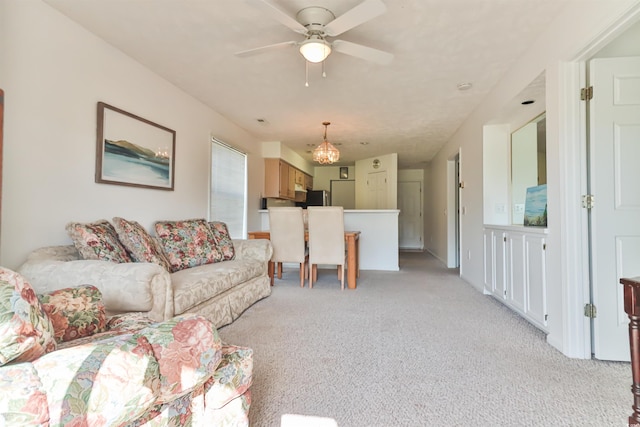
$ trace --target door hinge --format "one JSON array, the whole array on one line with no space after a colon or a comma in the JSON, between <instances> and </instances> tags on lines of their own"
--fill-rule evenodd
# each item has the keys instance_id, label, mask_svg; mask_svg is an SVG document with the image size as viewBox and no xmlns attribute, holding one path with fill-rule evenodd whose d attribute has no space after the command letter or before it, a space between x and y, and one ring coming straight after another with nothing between
<instances>
[{"instance_id":1,"label":"door hinge","mask_svg":"<svg viewBox=\"0 0 640 427\"><path fill-rule=\"evenodd\" d=\"M544 243L542 248L544 252L546 249L546 243Z\"/></svg>"},{"instance_id":2,"label":"door hinge","mask_svg":"<svg viewBox=\"0 0 640 427\"><path fill-rule=\"evenodd\" d=\"M583 101L591 100L593 97L593 86L588 86L590 87L582 88L581 90L580 99Z\"/></svg>"},{"instance_id":3,"label":"door hinge","mask_svg":"<svg viewBox=\"0 0 640 427\"><path fill-rule=\"evenodd\" d=\"M590 303L586 304L585 303L584 312L584 316L590 318L595 318L597 317L597 313L596 306Z\"/></svg>"},{"instance_id":4,"label":"door hinge","mask_svg":"<svg viewBox=\"0 0 640 427\"><path fill-rule=\"evenodd\" d=\"M594 207L595 203L595 196L590 194L588 195L582 195L582 207L587 209L591 209Z\"/></svg>"}]
</instances>

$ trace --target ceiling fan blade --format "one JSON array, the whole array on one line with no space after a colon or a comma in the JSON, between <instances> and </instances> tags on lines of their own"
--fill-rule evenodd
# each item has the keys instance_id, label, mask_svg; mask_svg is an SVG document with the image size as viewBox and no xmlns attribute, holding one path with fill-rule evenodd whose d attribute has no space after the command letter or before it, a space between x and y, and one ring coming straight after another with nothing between
<instances>
[{"instance_id":1,"label":"ceiling fan blade","mask_svg":"<svg viewBox=\"0 0 640 427\"><path fill-rule=\"evenodd\" d=\"M332 43L332 47L334 51L338 52L383 65L389 64L394 59L394 55L390 53L369 47L362 45L342 40L334 40Z\"/></svg>"},{"instance_id":2,"label":"ceiling fan blade","mask_svg":"<svg viewBox=\"0 0 640 427\"><path fill-rule=\"evenodd\" d=\"M239 57L245 57L266 52L276 50L290 46L294 46L299 43L295 41L286 41L288 42L283 42L264 46L247 50L236 52L235 55Z\"/></svg>"},{"instance_id":3,"label":"ceiling fan blade","mask_svg":"<svg viewBox=\"0 0 640 427\"><path fill-rule=\"evenodd\" d=\"M324 28L325 33L329 36L336 36L368 21L382 14L386 11L386 5L380 0L366 0L361 3L330 22Z\"/></svg>"},{"instance_id":4,"label":"ceiling fan blade","mask_svg":"<svg viewBox=\"0 0 640 427\"><path fill-rule=\"evenodd\" d=\"M301 34L307 34L307 29L294 18L289 15L268 0L246 0L247 3L263 11L282 24L294 31Z\"/></svg>"}]
</instances>

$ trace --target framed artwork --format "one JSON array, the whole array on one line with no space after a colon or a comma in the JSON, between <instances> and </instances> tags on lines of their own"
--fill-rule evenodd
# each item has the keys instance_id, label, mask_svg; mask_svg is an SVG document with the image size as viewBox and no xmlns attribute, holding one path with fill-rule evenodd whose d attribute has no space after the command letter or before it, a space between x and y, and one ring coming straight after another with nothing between
<instances>
[{"instance_id":1,"label":"framed artwork","mask_svg":"<svg viewBox=\"0 0 640 427\"><path fill-rule=\"evenodd\" d=\"M176 132L158 124L102 102L97 103L97 130L96 169L95 182L101 183L167 190L173 191L174 187L175 145Z\"/></svg>"},{"instance_id":2,"label":"framed artwork","mask_svg":"<svg viewBox=\"0 0 640 427\"><path fill-rule=\"evenodd\" d=\"M340 179L348 179L348 167L340 167L339 171Z\"/></svg>"},{"instance_id":3,"label":"framed artwork","mask_svg":"<svg viewBox=\"0 0 640 427\"><path fill-rule=\"evenodd\" d=\"M527 188L525 201L524 224L526 226L532 226L547 227L547 184L541 185Z\"/></svg>"}]
</instances>

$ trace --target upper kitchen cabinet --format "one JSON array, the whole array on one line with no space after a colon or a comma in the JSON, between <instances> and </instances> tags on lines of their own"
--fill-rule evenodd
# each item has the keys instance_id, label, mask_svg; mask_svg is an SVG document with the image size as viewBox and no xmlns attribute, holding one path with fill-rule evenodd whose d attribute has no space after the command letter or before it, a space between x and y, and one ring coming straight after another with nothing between
<instances>
[{"instance_id":1,"label":"upper kitchen cabinet","mask_svg":"<svg viewBox=\"0 0 640 427\"><path fill-rule=\"evenodd\" d=\"M283 160L275 158L267 158L265 161L265 182L264 197L276 198L299 201L306 201L305 192L309 184L312 185L312 178L306 174Z\"/></svg>"}]
</instances>

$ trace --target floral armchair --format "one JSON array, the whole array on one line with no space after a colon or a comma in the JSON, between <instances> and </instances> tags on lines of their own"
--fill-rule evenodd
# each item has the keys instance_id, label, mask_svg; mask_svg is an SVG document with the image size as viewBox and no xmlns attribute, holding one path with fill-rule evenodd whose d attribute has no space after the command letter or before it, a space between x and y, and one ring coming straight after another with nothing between
<instances>
[{"instance_id":1,"label":"floral armchair","mask_svg":"<svg viewBox=\"0 0 640 427\"><path fill-rule=\"evenodd\" d=\"M190 313L157 324L137 313L106 317L99 290L92 286L68 288L37 296L27 282L17 273L0 267L0 426L185 426L247 426L252 376L252 349L223 345L213 324L201 316Z\"/></svg>"}]
</instances>

